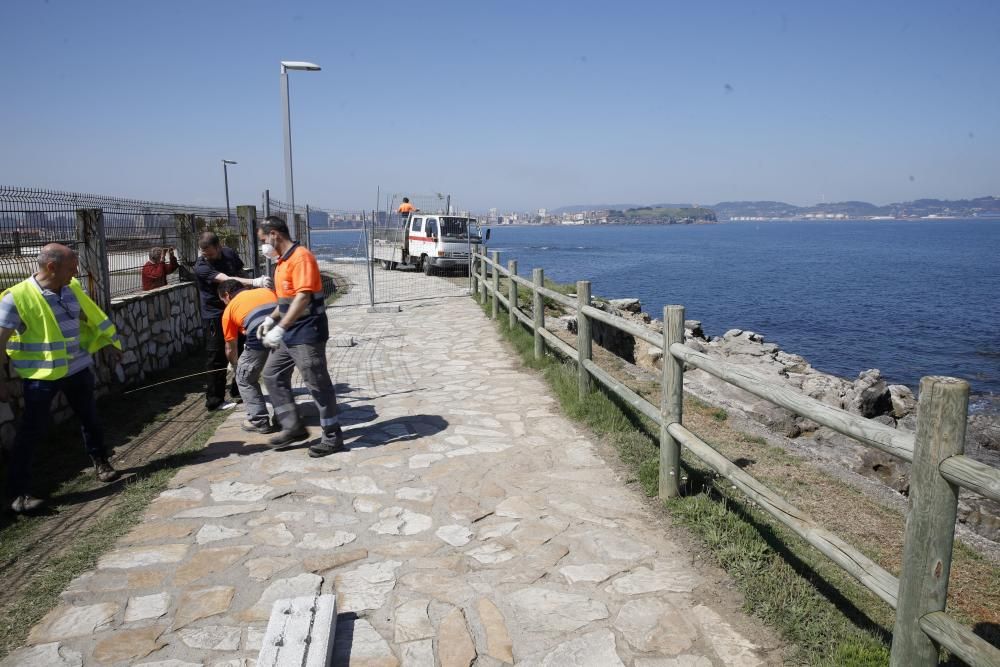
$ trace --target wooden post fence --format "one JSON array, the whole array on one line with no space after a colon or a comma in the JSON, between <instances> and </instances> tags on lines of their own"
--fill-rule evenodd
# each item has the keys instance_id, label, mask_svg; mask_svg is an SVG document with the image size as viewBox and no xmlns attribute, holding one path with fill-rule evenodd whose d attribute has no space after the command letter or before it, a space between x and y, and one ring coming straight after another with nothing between
<instances>
[{"instance_id":1,"label":"wooden post fence","mask_svg":"<svg viewBox=\"0 0 1000 667\"><path fill-rule=\"evenodd\" d=\"M514 276L517 276L517 260L508 260L507 266L509 274L508 295L508 320L509 328L513 330L517 325L516 311L518 306L518 290L516 281L514 280Z\"/></svg>"},{"instance_id":2,"label":"wooden post fence","mask_svg":"<svg viewBox=\"0 0 1000 667\"><path fill-rule=\"evenodd\" d=\"M584 312L584 308L590 305L591 299L591 281L577 281L577 351L578 373L578 390L580 399L584 399L591 389L590 376L583 362L591 360L592 355L592 348L591 325L589 318Z\"/></svg>"},{"instance_id":3,"label":"wooden post fence","mask_svg":"<svg viewBox=\"0 0 1000 667\"><path fill-rule=\"evenodd\" d=\"M658 490L660 498L668 498L680 495L680 444L668 433L668 427L675 423L682 423L683 385L683 362L669 353L670 346L675 342L683 344L684 330L684 307L679 305L664 306L663 317L663 343L665 351L662 360L661 394L660 459Z\"/></svg>"},{"instance_id":4,"label":"wooden post fence","mask_svg":"<svg viewBox=\"0 0 1000 667\"><path fill-rule=\"evenodd\" d=\"M486 252L484 248L480 259L481 277L479 282L480 286L480 302L485 307L487 303L488 288L487 281L488 266L486 261Z\"/></svg>"},{"instance_id":5,"label":"wooden post fence","mask_svg":"<svg viewBox=\"0 0 1000 667\"><path fill-rule=\"evenodd\" d=\"M957 510L958 487L942 477L938 466L948 457L963 454L968 406L969 386L964 380L935 376L921 378L917 416L917 428L910 480L909 508L904 535L903 563L899 581L899 591L892 645L891 662L892 667L928 667L938 664L938 648L920 627L920 618L927 614L945 610Z\"/></svg>"},{"instance_id":6,"label":"wooden post fence","mask_svg":"<svg viewBox=\"0 0 1000 667\"><path fill-rule=\"evenodd\" d=\"M85 285L87 293L105 313L110 313L111 297L108 252L102 208L83 208L76 210L77 224L77 238L80 243L78 253L80 273L85 276Z\"/></svg>"},{"instance_id":7,"label":"wooden post fence","mask_svg":"<svg viewBox=\"0 0 1000 667\"><path fill-rule=\"evenodd\" d=\"M532 295L533 317L534 353L535 360L541 360L544 355L544 343L541 331L545 328L544 299L538 288L544 287L544 272L542 268L534 268L532 277L534 288Z\"/></svg>"},{"instance_id":8,"label":"wooden post fence","mask_svg":"<svg viewBox=\"0 0 1000 667\"><path fill-rule=\"evenodd\" d=\"M498 251L492 251L491 255L492 263L492 292L491 315L493 320L497 320L499 311L499 301L498 297L499 289L499 277L500 255Z\"/></svg>"}]
</instances>

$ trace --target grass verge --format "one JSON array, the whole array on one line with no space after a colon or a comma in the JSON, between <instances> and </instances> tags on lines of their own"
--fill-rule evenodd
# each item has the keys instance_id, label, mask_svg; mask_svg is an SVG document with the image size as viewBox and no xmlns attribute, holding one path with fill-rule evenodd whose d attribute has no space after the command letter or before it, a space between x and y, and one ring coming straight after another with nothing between
<instances>
[{"instance_id":1,"label":"grass verge","mask_svg":"<svg viewBox=\"0 0 1000 667\"><path fill-rule=\"evenodd\" d=\"M108 551L118 539L139 522L147 506L166 486L178 469L188 463L205 444L228 413L221 411L208 414L195 433L181 449L150 461L134 473L116 494L113 507L98 514L92 522L52 556L38 563L22 593L0 607L0 659L24 643L31 627L59 603L59 595L75 577L93 568L100 556ZM137 440L150 437L180 396L187 395L181 391L161 392L156 400L124 402L119 400L120 407L102 406L102 418L107 426L109 443L121 442L123 438ZM51 516L22 517L0 529L0 562L12 562L37 540L37 532ZM74 500L91 492L98 486L89 469L81 473L77 464L76 474L59 483L51 497L55 512L68 509ZM62 448L79 437L67 424L57 429L50 441L61 441ZM58 474L50 468L49 475Z\"/></svg>"},{"instance_id":2,"label":"grass verge","mask_svg":"<svg viewBox=\"0 0 1000 667\"><path fill-rule=\"evenodd\" d=\"M723 479L685 451L683 455L685 496L663 503L668 513L700 539L713 560L726 569L744 596L744 609L777 629L795 648L788 657L797 663L824 666L866 666L888 664L894 611L829 560L737 492ZM761 438L735 431L725 411L686 395L684 409L686 426L733 460L895 574L899 572L903 518ZM533 356L533 336L519 326L511 330L504 315L497 326L527 366L542 372L566 414L612 444L648 496L655 496L658 484L658 426L601 388L579 399L575 364L549 356L537 361ZM949 597L949 612L993 641L1000 601L998 569L961 544L956 543ZM658 389L635 387L654 404L658 404Z\"/></svg>"}]
</instances>

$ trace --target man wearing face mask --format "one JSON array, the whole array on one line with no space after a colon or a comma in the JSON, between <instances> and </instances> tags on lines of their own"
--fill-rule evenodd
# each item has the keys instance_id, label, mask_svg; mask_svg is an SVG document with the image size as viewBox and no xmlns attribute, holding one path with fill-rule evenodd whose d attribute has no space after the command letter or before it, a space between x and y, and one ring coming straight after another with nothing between
<instances>
[{"instance_id":1,"label":"man wearing face mask","mask_svg":"<svg viewBox=\"0 0 1000 667\"><path fill-rule=\"evenodd\" d=\"M216 371L207 375L206 386L206 408L211 411L222 407L225 401L226 385L226 370L229 364L225 352L225 343L222 325L222 316L225 306L218 294L218 286L226 280L232 279L247 287L271 287L271 279L266 276L252 279L242 277L244 265L233 249L223 246L215 232L203 232L199 239L200 254L193 267L200 294L202 320L205 328L206 360L206 371ZM230 396L238 399L239 393L234 381L230 389Z\"/></svg>"},{"instance_id":2,"label":"man wearing face mask","mask_svg":"<svg viewBox=\"0 0 1000 667\"><path fill-rule=\"evenodd\" d=\"M269 215L258 229L258 238L263 243L270 244L280 254L274 280L278 306L264 321L257 332L265 347L272 350L263 370L263 378L282 430L268 441L274 449L286 448L309 437L295 404L291 386L291 377L294 370L298 369L318 408L322 433L321 441L309 447L309 455L315 458L344 450L343 433L339 421L334 388L328 372L325 346L329 336L322 281L315 256L306 248L291 240L286 222L277 217Z\"/></svg>"}]
</instances>

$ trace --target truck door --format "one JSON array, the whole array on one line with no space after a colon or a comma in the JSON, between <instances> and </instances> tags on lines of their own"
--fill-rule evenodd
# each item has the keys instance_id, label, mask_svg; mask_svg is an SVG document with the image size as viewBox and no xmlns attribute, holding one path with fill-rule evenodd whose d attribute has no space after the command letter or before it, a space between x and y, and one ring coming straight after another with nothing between
<instances>
[{"instance_id":1,"label":"truck door","mask_svg":"<svg viewBox=\"0 0 1000 667\"><path fill-rule=\"evenodd\" d=\"M408 251L412 263L416 264L422 252L424 252L423 232L424 216L411 216L407 237Z\"/></svg>"}]
</instances>

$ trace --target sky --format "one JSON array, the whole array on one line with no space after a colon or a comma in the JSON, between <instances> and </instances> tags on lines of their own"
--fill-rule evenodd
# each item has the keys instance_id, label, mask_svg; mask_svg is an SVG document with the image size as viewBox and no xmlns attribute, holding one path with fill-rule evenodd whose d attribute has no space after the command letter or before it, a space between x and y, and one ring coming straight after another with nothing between
<instances>
[{"instance_id":1,"label":"sky","mask_svg":"<svg viewBox=\"0 0 1000 667\"><path fill-rule=\"evenodd\" d=\"M978 0L885 2L599 2L577 1L339 2L6 0L1 42L0 183L200 205L225 203L221 159L229 159L232 204L258 203L265 187L280 199L284 193L279 61L307 59L323 70L290 74L296 203L339 209L371 209L383 193L450 193L457 207L473 209L529 210L579 204L713 203L737 200L778 200L803 205L826 201L862 200L880 204L924 197L961 198L1000 194L1000 2Z\"/></svg>"}]
</instances>

